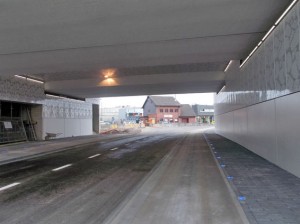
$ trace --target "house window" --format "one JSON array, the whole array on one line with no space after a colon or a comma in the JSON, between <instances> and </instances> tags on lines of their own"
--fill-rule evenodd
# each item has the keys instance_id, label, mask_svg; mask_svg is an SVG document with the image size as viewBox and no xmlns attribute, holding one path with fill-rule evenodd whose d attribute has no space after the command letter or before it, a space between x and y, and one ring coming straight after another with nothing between
<instances>
[{"instance_id":1,"label":"house window","mask_svg":"<svg viewBox=\"0 0 300 224\"><path fill-rule=\"evenodd\" d=\"M173 109L170 109L170 112L173 112Z\"/></svg>"},{"instance_id":2,"label":"house window","mask_svg":"<svg viewBox=\"0 0 300 224\"><path fill-rule=\"evenodd\" d=\"M163 109L160 109L160 112L163 113Z\"/></svg>"},{"instance_id":3,"label":"house window","mask_svg":"<svg viewBox=\"0 0 300 224\"><path fill-rule=\"evenodd\" d=\"M168 109L165 109L165 112L168 112Z\"/></svg>"},{"instance_id":4,"label":"house window","mask_svg":"<svg viewBox=\"0 0 300 224\"><path fill-rule=\"evenodd\" d=\"M178 112L178 109L175 109L175 112Z\"/></svg>"}]
</instances>

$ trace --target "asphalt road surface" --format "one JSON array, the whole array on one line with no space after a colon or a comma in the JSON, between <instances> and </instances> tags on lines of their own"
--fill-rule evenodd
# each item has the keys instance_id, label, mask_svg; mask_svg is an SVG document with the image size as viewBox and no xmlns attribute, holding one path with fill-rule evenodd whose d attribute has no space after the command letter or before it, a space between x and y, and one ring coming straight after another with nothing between
<instances>
[{"instance_id":1,"label":"asphalt road surface","mask_svg":"<svg viewBox=\"0 0 300 224\"><path fill-rule=\"evenodd\" d=\"M182 129L178 130L168 129L167 130L114 139L29 160L0 166L0 223L37 223L50 224L69 223L73 224L104 223L230 223L244 223L237 207L229 193L225 183L201 134L198 130Z\"/></svg>"}]
</instances>

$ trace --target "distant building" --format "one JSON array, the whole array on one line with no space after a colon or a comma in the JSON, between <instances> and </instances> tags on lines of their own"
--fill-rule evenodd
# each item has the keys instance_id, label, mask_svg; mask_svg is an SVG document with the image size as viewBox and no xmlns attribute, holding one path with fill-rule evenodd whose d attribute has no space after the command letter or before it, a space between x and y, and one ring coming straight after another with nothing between
<instances>
[{"instance_id":1,"label":"distant building","mask_svg":"<svg viewBox=\"0 0 300 224\"><path fill-rule=\"evenodd\" d=\"M189 104L182 104L180 108L180 114L179 119L180 117L180 123L196 123L196 115L192 108Z\"/></svg>"},{"instance_id":2,"label":"distant building","mask_svg":"<svg viewBox=\"0 0 300 224\"><path fill-rule=\"evenodd\" d=\"M148 96L143 106L144 116L146 123L154 124L159 123L194 123L196 119L194 118L196 117L190 105L181 105L174 97L154 96Z\"/></svg>"},{"instance_id":3,"label":"distant building","mask_svg":"<svg viewBox=\"0 0 300 224\"><path fill-rule=\"evenodd\" d=\"M123 107L119 109L119 118L121 121L122 122L138 122L143 115L143 110L142 108L134 107L130 107L126 106L128 107Z\"/></svg>"},{"instance_id":4,"label":"distant building","mask_svg":"<svg viewBox=\"0 0 300 224\"><path fill-rule=\"evenodd\" d=\"M116 107L112 108L100 108L100 121L108 122L110 123L114 123L118 121L119 121L119 113L120 107Z\"/></svg>"},{"instance_id":5,"label":"distant building","mask_svg":"<svg viewBox=\"0 0 300 224\"><path fill-rule=\"evenodd\" d=\"M213 123L214 121L214 105L203 105L195 104L197 105L192 105L192 107L196 115L197 122L202 123Z\"/></svg>"}]
</instances>

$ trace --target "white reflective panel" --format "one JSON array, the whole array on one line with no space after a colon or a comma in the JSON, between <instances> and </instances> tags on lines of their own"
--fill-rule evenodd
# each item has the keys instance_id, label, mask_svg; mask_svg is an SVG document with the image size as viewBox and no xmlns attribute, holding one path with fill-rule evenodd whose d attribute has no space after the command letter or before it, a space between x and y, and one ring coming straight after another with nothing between
<instances>
[{"instance_id":1,"label":"white reflective panel","mask_svg":"<svg viewBox=\"0 0 300 224\"><path fill-rule=\"evenodd\" d=\"M65 129L64 118L44 118L43 121L44 130L43 136L46 136L46 133L64 133L58 136L59 137L65 137L64 132L65 134Z\"/></svg>"},{"instance_id":2,"label":"white reflective panel","mask_svg":"<svg viewBox=\"0 0 300 224\"><path fill-rule=\"evenodd\" d=\"M233 135L234 128L233 127L234 121L233 112L231 112L217 116L218 127L218 131L227 138L232 139Z\"/></svg>"},{"instance_id":3,"label":"white reflective panel","mask_svg":"<svg viewBox=\"0 0 300 224\"><path fill-rule=\"evenodd\" d=\"M243 108L243 109L236 110L232 113L234 113L234 140L240 144L245 144L247 141L247 108Z\"/></svg>"},{"instance_id":4,"label":"white reflective panel","mask_svg":"<svg viewBox=\"0 0 300 224\"><path fill-rule=\"evenodd\" d=\"M270 161L277 163L276 135L275 116L275 101L274 100L254 105L248 108L248 142L243 143L248 146L248 148L254 152Z\"/></svg>"},{"instance_id":5,"label":"white reflective panel","mask_svg":"<svg viewBox=\"0 0 300 224\"><path fill-rule=\"evenodd\" d=\"M277 136L278 158L278 165L300 177L300 141L299 132L300 134L300 121L299 117L300 111L300 93L296 93L280 98L276 99L276 114Z\"/></svg>"}]
</instances>

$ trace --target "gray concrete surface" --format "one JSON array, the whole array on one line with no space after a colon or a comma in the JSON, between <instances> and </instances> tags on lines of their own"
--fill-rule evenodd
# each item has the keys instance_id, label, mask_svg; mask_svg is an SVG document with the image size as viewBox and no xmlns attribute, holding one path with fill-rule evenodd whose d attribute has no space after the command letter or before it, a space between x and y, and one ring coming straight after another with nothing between
<instances>
[{"instance_id":1,"label":"gray concrete surface","mask_svg":"<svg viewBox=\"0 0 300 224\"><path fill-rule=\"evenodd\" d=\"M65 150L58 153L55 153L0 166L0 224L14 224L18 223L27 224L37 223L46 224L46 223L53 224L67 223L78 224L102 223L103 219L113 210L152 168L169 150L179 135L167 134L157 135L136 135L121 139L115 138L102 144L93 144L77 147L71 150ZM2 188L15 183L19 183L10 188L4 189ZM63 167L68 164L72 165L58 171L56 168ZM99 156L91 158L94 154Z\"/></svg>"},{"instance_id":2,"label":"gray concrete surface","mask_svg":"<svg viewBox=\"0 0 300 224\"><path fill-rule=\"evenodd\" d=\"M14 143L15 144L0 145L0 165L1 165L32 158L57 152L65 150L72 149L75 147L98 143L103 142L116 138L122 138L130 136L128 135L112 135L108 136L102 135L92 135L90 136L86 136L66 138L49 140L49 141L26 142Z\"/></svg>"},{"instance_id":3,"label":"gray concrete surface","mask_svg":"<svg viewBox=\"0 0 300 224\"><path fill-rule=\"evenodd\" d=\"M189 133L183 138L179 139L168 155L160 164L144 181L135 193L129 197L109 216L105 222L107 224L139 224L162 223L167 224L186 223L191 224L196 223L215 224L219 223L226 224L236 224L247 223L244 214L239 209L231 196L222 176L214 160L209 148L200 133L195 131Z\"/></svg>"},{"instance_id":4,"label":"gray concrete surface","mask_svg":"<svg viewBox=\"0 0 300 224\"><path fill-rule=\"evenodd\" d=\"M235 59L244 59L270 28L287 6L290 1L271 0L244 0L243 3L232 1L207 0L195 1L154 0L145 2L130 0L125 2L68 0L60 1L49 1L27 0L25 5L19 6L18 1L6 0L1 0L2 7L0 23L0 75L26 74L46 81L45 89L50 92L73 96L91 98L98 97L159 94L211 92L218 92L224 82L225 75L223 71L230 60ZM112 75L113 80L104 78L109 68L117 70Z\"/></svg>"}]
</instances>

